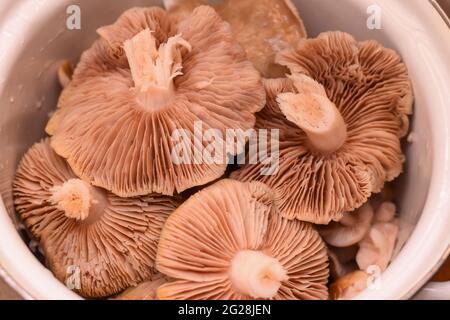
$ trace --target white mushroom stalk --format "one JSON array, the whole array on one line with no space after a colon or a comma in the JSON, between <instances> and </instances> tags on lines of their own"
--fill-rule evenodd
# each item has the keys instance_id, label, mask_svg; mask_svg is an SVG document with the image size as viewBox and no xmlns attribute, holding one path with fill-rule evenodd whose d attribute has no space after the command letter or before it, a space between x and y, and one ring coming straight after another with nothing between
<instances>
[{"instance_id":1,"label":"white mushroom stalk","mask_svg":"<svg viewBox=\"0 0 450 320\"><path fill-rule=\"evenodd\" d=\"M284 116L290 121L294 123L305 132L312 148L323 153L331 153L339 149L344 143L347 137L347 130L345 122L342 116L334 103L328 99L327 95L323 86L308 76L299 74L290 77L299 93L283 93L278 95L277 101Z\"/></svg>"},{"instance_id":2,"label":"white mushroom stalk","mask_svg":"<svg viewBox=\"0 0 450 320\"><path fill-rule=\"evenodd\" d=\"M281 285L281 281L286 281L288 278L286 271L277 259L271 257L259 251L243 250L238 252L231 263L230 276L232 282L236 290L243 294L249 295L253 298L269 299L274 297L277 293Z\"/></svg>"},{"instance_id":3,"label":"white mushroom stalk","mask_svg":"<svg viewBox=\"0 0 450 320\"><path fill-rule=\"evenodd\" d=\"M138 98L144 108L151 110L157 110L165 106L173 96L174 92L174 86L173 79L182 74L182 61L181 48L185 47L188 51L192 50L190 44L179 35L171 37L157 49L156 40L149 29L144 29L131 39L124 42L124 50L127 57Z\"/></svg>"},{"instance_id":4,"label":"white mushroom stalk","mask_svg":"<svg viewBox=\"0 0 450 320\"><path fill-rule=\"evenodd\" d=\"M100 210L95 209L100 202L98 199L100 195L98 191L87 183L79 179L70 179L60 185L56 186L51 189L52 194L50 200L52 204L56 205L57 208L65 213L66 217L80 221L85 221L88 217L93 218L93 214Z\"/></svg>"}]
</instances>

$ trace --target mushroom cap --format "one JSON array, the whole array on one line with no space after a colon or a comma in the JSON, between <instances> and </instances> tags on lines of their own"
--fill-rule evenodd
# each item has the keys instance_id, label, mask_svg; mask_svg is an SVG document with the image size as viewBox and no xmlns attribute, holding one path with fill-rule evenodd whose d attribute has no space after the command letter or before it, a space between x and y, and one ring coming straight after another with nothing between
<instances>
[{"instance_id":1,"label":"mushroom cap","mask_svg":"<svg viewBox=\"0 0 450 320\"><path fill-rule=\"evenodd\" d=\"M433 276L432 281L443 282L450 281L450 257L447 258L447 259L441 266L437 273Z\"/></svg>"},{"instance_id":2,"label":"mushroom cap","mask_svg":"<svg viewBox=\"0 0 450 320\"><path fill-rule=\"evenodd\" d=\"M329 248L328 251L330 270L330 280L334 281L358 269L358 267L354 261L346 261L348 262L341 261L340 257L334 251Z\"/></svg>"},{"instance_id":3,"label":"mushroom cap","mask_svg":"<svg viewBox=\"0 0 450 320\"><path fill-rule=\"evenodd\" d=\"M243 50L233 39L229 25L220 18L211 7L200 6L188 17L179 23L161 8L133 8L124 13L115 24L101 28L97 32L102 36L82 56L71 81L59 101L59 108L47 126L47 132L52 135L51 145L59 155L65 158L78 176L96 186L100 186L121 196L134 196L155 192L168 195L181 192L192 187L205 184L223 175L227 167L226 154L223 154L224 161L211 163L205 161L175 164L171 155L179 144L172 136L176 130L183 130L191 141L194 134L194 125L197 121L202 123L201 134L210 129L218 129L225 138L226 129L245 130L252 128L255 121L254 113L264 107L265 97L259 74L247 59ZM182 74L174 79L174 93L170 100L157 110L144 108L136 98L131 71L122 44L147 29L151 30L158 46L179 34L190 44L192 50L181 50ZM193 153L199 149L198 145L191 143L184 148ZM202 150L208 147L210 142L202 138ZM241 152L236 148L233 152Z\"/></svg>"},{"instance_id":4,"label":"mushroom cap","mask_svg":"<svg viewBox=\"0 0 450 320\"><path fill-rule=\"evenodd\" d=\"M358 270L350 273L340 278L330 285L330 298L334 300L344 300L351 299L366 289L370 280L369 276L366 272Z\"/></svg>"},{"instance_id":5,"label":"mushroom cap","mask_svg":"<svg viewBox=\"0 0 450 320\"><path fill-rule=\"evenodd\" d=\"M230 24L234 37L244 48L249 59L263 76L268 78L283 77L288 71L286 68L276 63L275 58L277 52L289 48L294 47L300 39L306 38L306 30L295 5L289 0L260 0L256 1L242 0L225 0L213 5L221 17ZM169 11L179 17L184 17L197 6L204 4L208 4L208 0L180 0L176 1L166 1L165 6Z\"/></svg>"},{"instance_id":6,"label":"mushroom cap","mask_svg":"<svg viewBox=\"0 0 450 320\"><path fill-rule=\"evenodd\" d=\"M339 222L331 222L330 224L319 229L320 234L326 243L336 247L348 247L356 244L363 239L370 229L372 221L374 215L372 207L369 203L366 203L354 213L344 215Z\"/></svg>"},{"instance_id":7,"label":"mushroom cap","mask_svg":"<svg viewBox=\"0 0 450 320\"><path fill-rule=\"evenodd\" d=\"M311 225L300 221L288 221L277 214L271 191L263 184L255 182L246 183L225 179L201 191L190 198L170 216L163 230L159 244L156 263L159 271L174 279L158 289L158 298L163 299L249 299L262 297L243 293L246 286L258 287L258 281L251 282L261 276L269 274L268 269L279 277L278 286L271 292L270 299L326 299L328 294L326 285L329 273L326 247L318 234Z\"/></svg>"},{"instance_id":8,"label":"mushroom cap","mask_svg":"<svg viewBox=\"0 0 450 320\"><path fill-rule=\"evenodd\" d=\"M89 216L83 220L68 217L67 213L54 200L54 196L66 186L70 186L72 181L77 181L81 184L86 183L77 178L67 163L52 150L47 139L34 145L23 158L17 170L13 186L16 209L27 227L42 246L49 267L57 278L65 284L73 276L79 275L81 287L73 289L86 297L103 297L115 294L133 285L149 279L155 271L154 264L159 236L166 218L177 206L179 202L175 198L153 194L140 197L125 199L99 188L95 188L95 195ZM77 204L73 200L70 205Z\"/></svg>"},{"instance_id":9,"label":"mushroom cap","mask_svg":"<svg viewBox=\"0 0 450 320\"><path fill-rule=\"evenodd\" d=\"M160 274L158 274L149 281L141 283L134 287L129 288L123 292L114 299L119 300L157 300L156 294L158 287L162 285L168 281Z\"/></svg>"},{"instance_id":10,"label":"mushroom cap","mask_svg":"<svg viewBox=\"0 0 450 320\"><path fill-rule=\"evenodd\" d=\"M278 173L271 176L260 176L260 167L265 164L246 165L232 176L241 181L262 181L275 190L276 198L285 217L291 219L295 218L320 224L326 224L333 220L339 220L343 212L350 212L364 204L371 194L380 191L386 181L391 181L401 173L404 156L401 149L400 140L406 134L409 126L408 117L412 109L412 93L407 71L399 56L392 50L384 48L375 41L357 42L350 35L340 32L327 32L314 39L303 40L293 51L282 52L276 60L290 69L294 77L298 74L306 75L322 85L325 89L327 96L335 105L341 114L347 126L347 137L343 145L336 151L328 154L318 152L309 147L306 133L287 119L280 110L276 100L279 94L297 91L290 79L281 79L264 81L267 94L267 105L257 116L256 128L280 129L280 152Z\"/></svg>"}]
</instances>

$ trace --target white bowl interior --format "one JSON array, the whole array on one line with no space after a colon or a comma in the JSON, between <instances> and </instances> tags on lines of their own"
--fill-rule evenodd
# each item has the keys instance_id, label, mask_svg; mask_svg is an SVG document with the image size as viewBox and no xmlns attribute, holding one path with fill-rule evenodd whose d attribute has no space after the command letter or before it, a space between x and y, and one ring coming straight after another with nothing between
<instances>
[{"instance_id":1,"label":"white bowl interior","mask_svg":"<svg viewBox=\"0 0 450 320\"><path fill-rule=\"evenodd\" d=\"M2 15L23 12L26 6L34 14L23 18L26 25L20 25L11 20L6 31L11 33L10 48L13 52L5 53L11 64L0 69L0 190L7 212L24 239L29 239L14 214L11 192L11 183L14 172L20 158L30 146L44 136L44 128L50 112L54 109L60 89L57 81L56 70L60 62L66 58L76 63L82 51L89 47L96 37L95 28L113 22L121 12L133 6L159 5L160 1L137 0L117 1L98 0L94 1L82 0L75 1L81 8L81 30L66 30L66 7L74 1L54 1L40 0L33 4L14 6L4 11ZM342 30L352 33L359 40L374 39L400 52L409 66L416 97L415 113L412 127L415 143L405 143L406 158L405 173L396 185L398 207L402 224L401 240L397 246L398 260L402 258L403 267L407 258L412 259L413 251L400 250L416 226L429 198L430 188L436 164L442 169L441 161L449 154L436 155L436 135L448 134L448 130L437 134L435 125L444 125L444 121L438 124L431 118L430 107L434 101L430 99L429 85L424 85L424 68L408 50L414 47L414 40L408 32L414 31L416 36L436 45L424 30L424 25L417 21L418 15L425 7L420 7L419 1L378 1L383 11L383 30L369 30L366 26L367 14L366 9L373 1L296 0L297 4L310 36L329 30ZM17 255L11 257L20 261L1 262L14 281L34 298L74 298L70 291L56 282L28 252L22 252L25 247L11 239L10 246L17 246ZM365 297L374 298L381 297L400 298L412 294L413 284L408 287L400 284L398 290L390 292L368 292ZM25 261L31 264L27 267L42 278L25 276L22 270L13 267ZM430 231L431 222L449 224L447 220L420 221L423 229ZM428 54L427 47L415 46L423 59ZM444 245L433 259L435 266L443 251ZM423 272L416 281L415 286L426 280ZM430 273L432 266L431 260L426 272ZM410 5L414 10L408 12L406 5ZM400 15L395 15L398 9L404 9ZM438 194L432 201L441 200ZM6 215L0 208L0 217ZM428 215L429 219L434 215L431 211ZM448 236L443 242L449 243ZM44 293L46 287L51 291ZM9 256L3 252L3 258ZM400 265L394 272L399 272ZM415 241L421 238L418 234Z\"/></svg>"}]
</instances>

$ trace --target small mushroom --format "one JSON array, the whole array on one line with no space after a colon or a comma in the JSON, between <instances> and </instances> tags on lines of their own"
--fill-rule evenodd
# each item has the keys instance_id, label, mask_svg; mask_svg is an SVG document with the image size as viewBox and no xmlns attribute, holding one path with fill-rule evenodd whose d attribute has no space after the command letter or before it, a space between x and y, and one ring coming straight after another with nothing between
<instances>
[{"instance_id":1,"label":"small mushroom","mask_svg":"<svg viewBox=\"0 0 450 320\"><path fill-rule=\"evenodd\" d=\"M355 260L356 255L359 248L357 244L347 247L338 247L328 246L330 251L332 251L342 263L349 263Z\"/></svg>"},{"instance_id":2,"label":"small mushroom","mask_svg":"<svg viewBox=\"0 0 450 320\"><path fill-rule=\"evenodd\" d=\"M42 247L49 267L57 278L85 297L95 298L108 296L119 293L126 288L151 278L154 272L154 264L160 232L167 217L178 206L178 199L154 194L145 196L125 199L99 188L90 185L76 176L65 161L54 152L49 145L48 139L34 145L22 159L17 170L13 186L16 210L26 225Z\"/></svg>"},{"instance_id":3,"label":"small mushroom","mask_svg":"<svg viewBox=\"0 0 450 320\"><path fill-rule=\"evenodd\" d=\"M328 295L326 283L329 275L326 247L318 234L311 225L300 221L291 221L284 219L277 213L271 190L263 184L258 182L244 183L232 180L223 180L192 196L170 216L164 227L158 247L157 262L157 270L174 279L158 288L157 296L161 299L326 299Z\"/></svg>"},{"instance_id":4,"label":"small mushroom","mask_svg":"<svg viewBox=\"0 0 450 320\"><path fill-rule=\"evenodd\" d=\"M358 269L355 259L356 255L358 251L358 245L354 245L349 247L341 247L343 248L328 246L328 253L330 264L330 279L334 281L343 276Z\"/></svg>"},{"instance_id":5,"label":"small mushroom","mask_svg":"<svg viewBox=\"0 0 450 320\"><path fill-rule=\"evenodd\" d=\"M123 292L114 299L118 300L157 300L156 293L158 288L162 285L168 281L160 274L156 276L150 281L146 281L134 287L128 289Z\"/></svg>"},{"instance_id":6,"label":"small mushroom","mask_svg":"<svg viewBox=\"0 0 450 320\"><path fill-rule=\"evenodd\" d=\"M83 54L72 79L59 101L59 108L48 124L47 131L52 136L51 145L59 155L66 159L76 174L84 180L124 197L141 195L154 192L170 195L210 182L223 175L227 167L227 154L222 150L217 150L219 161L210 162L200 158L211 143L206 139L194 140L210 129L217 129L222 135L221 143L226 146L226 129L244 130L252 129L255 121L254 113L264 107L265 97L259 74L247 59L244 50L234 41L228 24L221 19L211 7L201 6L179 23L161 8L134 8L127 11L112 25L100 28L98 32L101 37ZM226 150L233 155L243 151L233 145Z\"/></svg>"},{"instance_id":7,"label":"small mushroom","mask_svg":"<svg viewBox=\"0 0 450 320\"><path fill-rule=\"evenodd\" d=\"M326 243L336 247L348 247L356 244L363 239L370 229L373 216L373 211L372 206L368 203L366 203L354 213L344 215L339 222L331 222L330 224L319 229L320 234Z\"/></svg>"},{"instance_id":8,"label":"small mushroom","mask_svg":"<svg viewBox=\"0 0 450 320\"><path fill-rule=\"evenodd\" d=\"M381 272L385 270L391 260L399 229L397 221L389 222L376 222L371 228L368 234L359 243L359 250L356 256L356 262L361 270L367 270L371 266L378 266Z\"/></svg>"},{"instance_id":9,"label":"small mushroom","mask_svg":"<svg viewBox=\"0 0 450 320\"><path fill-rule=\"evenodd\" d=\"M282 50L295 47L299 40L306 37L306 31L303 23L295 6L291 0L260 0L256 1L248 0L225 0L221 1L209 1L215 8L219 14L225 21L229 22L235 38L244 48L250 61L252 61L257 70L265 77L270 78L283 77L288 72L286 68L276 63L275 58L276 53ZM208 0L189 0L187 1L167 1L166 8L169 7L172 13L183 16L198 5L207 4Z\"/></svg>"},{"instance_id":10,"label":"small mushroom","mask_svg":"<svg viewBox=\"0 0 450 320\"><path fill-rule=\"evenodd\" d=\"M437 273L433 276L432 281L443 282L450 281L450 257L448 257L446 261L444 263L440 268Z\"/></svg>"},{"instance_id":11,"label":"small mushroom","mask_svg":"<svg viewBox=\"0 0 450 320\"><path fill-rule=\"evenodd\" d=\"M412 93L407 71L399 56L393 51L383 47L375 41L357 42L350 35L340 32L327 32L314 39L302 40L294 50L284 51L277 56L277 61L291 70L290 79L265 81L267 96L267 105L257 116L256 128L280 129L279 171L271 176L260 175L262 163L245 165L232 177L242 181L262 181L276 191L276 198L285 217L291 219L295 218L319 224L327 224L333 220L339 220L343 212L351 212L367 201L371 194L380 192L385 182L393 180L400 174L404 160L399 140L407 133L409 125L408 117L412 109Z\"/></svg>"},{"instance_id":12,"label":"small mushroom","mask_svg":"<svg viewBox=\"0 0 450 320\"><path fill-rule=\"evenodd\" d=\"M348 274L340 278L336 281L330 285L330 298L334 300L345 300L352 299L367 288L369 279L369 276L366 272L358 270Z\"/></svg>"}]
</instances>

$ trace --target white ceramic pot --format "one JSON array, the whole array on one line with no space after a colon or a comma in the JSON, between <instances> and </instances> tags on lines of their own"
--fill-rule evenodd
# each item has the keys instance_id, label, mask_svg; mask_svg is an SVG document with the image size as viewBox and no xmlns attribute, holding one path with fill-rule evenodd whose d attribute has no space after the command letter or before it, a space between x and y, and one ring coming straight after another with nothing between
<instances>
[{"instance_id":1,"label":"white ceramic pot","mask_svg":"<svg viewBox=\"0 0 450 320\"><path fill-rule=\"evenodd\" d=\"M407 156L405 174L397 183L398 201L402 230L394 261L382 275L380 285L361 294L359 299L398 299L409 298L422 287L448 254L450 236L450 30L431 3L425 0L296 0L311 37L322 31L338 29L352 33L359 39L375 39L401 53L409 69L416 98L414 119L412 123L414 143L405 145ZM90 46L95 37L95 28L114 21L123 10L136 5L147 6L153 2L146 0L113 1L101 0L78 0L81 10L81 30L67 30L66 25L66 8L73 2L68 0L30 0L14 1L0 0L0 191L3 199L0 203L0 273L24 298L49 299L73 299L79 297L54 278L30 251L18 231L18 224L13 211L11 192L11 182L16 165L27 148L42 137L49 112L54 109L59 90L55 72L60 60L68 58L76 62L81 52ZM372 30L367 27L368 7L374 4L381 10L381 29ZM154 5L160 5L160 1L153 1ZM448 288L441 295L449 294Z\"/></svg>"}]
</instances>

